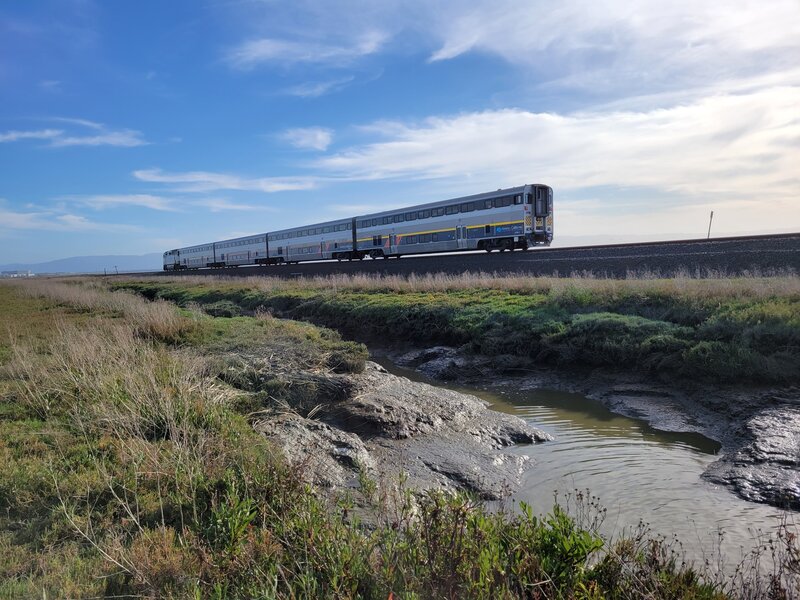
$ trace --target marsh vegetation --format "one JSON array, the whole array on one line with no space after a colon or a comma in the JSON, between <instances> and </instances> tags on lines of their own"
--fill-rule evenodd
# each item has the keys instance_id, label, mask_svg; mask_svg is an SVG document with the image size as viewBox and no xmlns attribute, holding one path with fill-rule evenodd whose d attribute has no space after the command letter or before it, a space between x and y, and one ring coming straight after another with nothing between
<instances>
[{"instance_id":1,"label":"marsh vegetation","mask_svg":"<svg viewBox=\"0 0 800 600\"><path fill-rule=\"evenodd\" d=\"M405 290L403 302L391 303L389 290L303 288L259 289L253 283L182 282L125 284L155 301L93 282L36 282L0 286L0 461L0 597L115 597L459 598L788 598L798 590L800 554L792 529L784 527L734 573L725 577L709 565L687 565L673 544L642 529L610 541L595 533L603 512L593 497L578 493L541 518L526 506L491 511L468 495L410 490L401 485L378 486L365 475L359 490L330 495L305 483L301 465L288 463L251 425L261 405L297 393L294 375L359 371L367 357L363 346L342 340L335 332L304 323L274 319L265 309L331 318L325 306L351 307L347 322L380 317L402 332L400 314L426 317L425 327L411 323L408 335L427 330L443 336L483 333L476 344L502 344L495 328L531 326L522 313L550 314L553 290L498 291L483 302L469 290ZM707 316L753 326L753 349L768 335L786 337L786 316L797 298L754 294L740 302L736 293L720 312L718 299L699 294L674 316L708 310ZM270 382L268 397L256 397L247 388L249 372L236 370L232 354L245 351L281 357L256 375ZM629 306L612 293L564 291L562 298L572 306ZM639 321L661 315L664 303L654 300L655 313L628 316L650 336L681 336L692 320L652 329ZM479 316L490 333L464 322L464 315ZM310 404L325 389L303 388ZM767 554L774 559L766 573L756 563ZM181 309L163 300L178 299Z\"/></svg>"}]
</instances>

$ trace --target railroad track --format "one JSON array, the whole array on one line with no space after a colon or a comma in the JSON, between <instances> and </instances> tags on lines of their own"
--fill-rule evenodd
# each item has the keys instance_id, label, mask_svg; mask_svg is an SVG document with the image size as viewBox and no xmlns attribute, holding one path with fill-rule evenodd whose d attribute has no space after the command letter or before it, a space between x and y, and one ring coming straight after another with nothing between
<instances>
[{"instance_id":1,"label":"railroad track","mask_svg":"<svg viewBox=\"0 0 800 600\"><path fill-rule=\"evenodd\" d=\"M601 276L624 277L632 273L649 273L667 276L682 272L704 275L710 273L733 275L748 273L800 272L800 233L784 234L621 244L559 248L540 248L510 253L460 253L346 262L329 261L287 265L209 269L165 273L169 275L265 276L289 277L363 273L406 275L410 274L484 272L537 275L565 275L588 272ZM164 275L164 271L151 274Z\"/></svg>"}]
</instances>

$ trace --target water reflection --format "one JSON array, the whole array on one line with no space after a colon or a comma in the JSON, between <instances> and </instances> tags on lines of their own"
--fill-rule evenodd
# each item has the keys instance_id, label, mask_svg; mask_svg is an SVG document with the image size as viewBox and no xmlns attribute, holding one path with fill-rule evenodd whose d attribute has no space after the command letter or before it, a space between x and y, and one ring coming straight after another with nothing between
<instances>
[{"instance_id":1,"label":"water reflection","mask_svg":"<svg viewBox=\"0 0 800 600\"><path fill-rule=\"evenodd\" d=\"M535 461L514 498L531 504L538 513L546 512L552 507L554 495L563 496L577 490L589 490L609 510L602 534L611 537L644 521L655 531L669 537L674 534L681 540L688 558L703 561L721 548L729 565L738 561L743 553L754 547L757 532L774 530L785 513L775 508L742 500L724 488L709 483L700 476L715 459L721 445L699 434L666 432L652 428L643 421L614 414L602 405L579 394L549 390L479 389L449 384L445 387L478 396L491 403L493 409L517 415L554 436L554 442L511 448L510 452L529 455ZM380 361L390 372L437 385L411 370L399 368L386 361Z\"/></svg>"}]
</instances>

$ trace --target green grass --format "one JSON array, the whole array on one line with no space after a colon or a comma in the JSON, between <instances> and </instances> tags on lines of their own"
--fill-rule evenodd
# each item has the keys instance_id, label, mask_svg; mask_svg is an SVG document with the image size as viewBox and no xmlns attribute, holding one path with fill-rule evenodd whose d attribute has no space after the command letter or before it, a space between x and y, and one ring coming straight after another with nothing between
<instances>
[{"instance_id":1,"label":"green grass","mask_svg":"<svg viewBox=\"0 0 800 600\"><path fill-rule=\"evenodd\" d=\"M333 332L302 323L278 321L267 316L214 318L189 310L172 313L131 297L106 298L102 291L82 296L57 285L23 289L0 286L1 318L17 325L0 333L11 354L0 372L0 563L0 598L36 597L385 598L645 598L781 597L797 580L798 549L789 535L778 539L786 553L776 580L752 571L725 583L682 563L672 547L644 530L609 544L594 533L603 514L592 499L579 495L578 519L561 505L541 519L529 509L491 511L468 496L406 490L377 487L362 473L363 492L331 497L303 483L301 467L289 467L247 419L254 398L269 401L291 377L363 368L364 347L344 342ZM304 401L312 403L331 392L320 385ZM73 311L64 297L84 307ZM356 514L369 516L369 525L362 524ZM330 359L340 352L346 365Z\"/></svg>"},{"instance_id":2,"label":"green grass","mask_svg":"<svg viewBox=\"0 0 800 600\"><path fill-rule=\"evenodd\" d=\"M354 335L389 343L466 345L471 351L492 356L515 356L541 364L632 368L673 380L720 382L800 383L800 294L795 277L784 277L775 282L763 277L676 283L662 280L606 283L598 280L549 281L515 285L507 279L477 279L475 288L468 288L465 281L433 283L410 288L392 280L390 289L383 289L378 278L348 285L340 279L332 280L326 289L323 280L294 281L290 284L265 283L252 280L127 281L116 285L152 298L166 299L184 306L192 304L242 311L268 310L288 318L305 319Z\"/></svg>"}]
</instances>

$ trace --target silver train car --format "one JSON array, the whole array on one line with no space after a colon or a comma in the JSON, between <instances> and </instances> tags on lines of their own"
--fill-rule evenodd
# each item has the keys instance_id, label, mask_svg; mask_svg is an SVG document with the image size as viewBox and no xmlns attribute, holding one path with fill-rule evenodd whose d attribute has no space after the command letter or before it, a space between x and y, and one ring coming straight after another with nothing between
<instances>
[{"instance_id":1,"label":"silver train car","mask_svg":"<svg viewBox=\"0 0 800 600\"><path fill-rule=\"evenodd\" d=\"M284 264L324 260L360 260L368 256L374 258L391 258L406 255L473 250L498 251L525 249L539 245L550 245L553 235L553 189L546 185L532 184L469 196L276 231L171 250L164 253L163 270L176 270L264 264Z\"/></svg>"}]
</instances>

